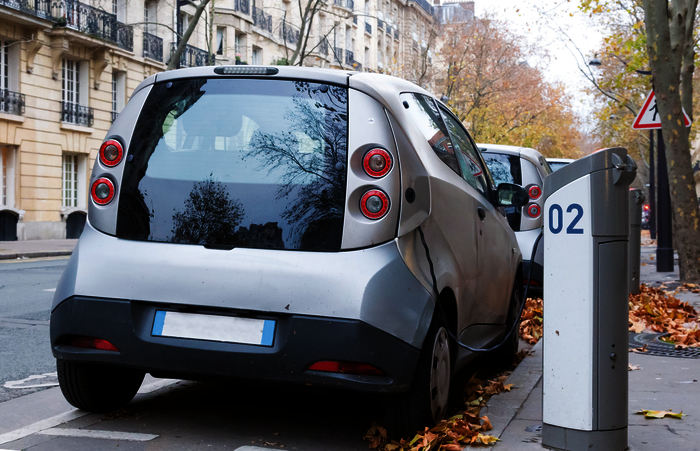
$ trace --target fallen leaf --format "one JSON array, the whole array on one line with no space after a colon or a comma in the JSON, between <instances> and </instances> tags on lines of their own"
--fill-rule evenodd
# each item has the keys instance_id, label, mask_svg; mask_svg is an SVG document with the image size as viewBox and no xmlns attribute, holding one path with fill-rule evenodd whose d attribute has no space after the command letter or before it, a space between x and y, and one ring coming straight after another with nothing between
<instances>
[{"instance_id":1,"label":"fallen leaf","mask_svg":"<svg viewBox=\"0 0 700 451\"><path fill-rule=\"evenodd\" d=\"M485 422L481 425L483 431L489 431L493 429L493 427L490 421L487 416L483 416L481 419Z\"/></svg>"},{"instance_id":2,"label":"fallen leaf","mask_svg":"<svg viewBox=\"0 0 700 451\"><path fill-rule=\"evenodd\" d=\"M667 411L641 410L635 413L640 414L644 414L645 418L652 419L662 419L667 416L678 419L682 419L683 416L687 416L681 412L679 413L674 413L670 409Z\"/></svg>"},{"instance_id":3,"label":"fallen leaf","mask_svg":"<svg viewBox=\"0 0 700 451\"><path fill-rule=\"evenodd\" d=\"M628 371L630 371L641 370L642 368L638 365L628 364Z\"/></svg>"}]
</instances>

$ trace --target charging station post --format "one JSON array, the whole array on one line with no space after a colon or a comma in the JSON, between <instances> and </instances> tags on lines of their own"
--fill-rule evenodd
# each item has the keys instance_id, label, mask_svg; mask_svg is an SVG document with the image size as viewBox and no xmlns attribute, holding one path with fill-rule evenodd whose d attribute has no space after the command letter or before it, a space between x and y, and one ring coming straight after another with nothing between
<instances>
[{"instance_id":1,"label":"charging station post","mask_svg":"<svg viewBox=\"0 0 700 451\"><path fill-rule=\"evenodd\" d=\"M621 451L628 448L628 278L629 186L636 174L636 165L623 147L598 151L574 162L548 176L544 184L544 270L543 393L543 446L555 449L578 451Z\"/></svg>"}]
</instances>

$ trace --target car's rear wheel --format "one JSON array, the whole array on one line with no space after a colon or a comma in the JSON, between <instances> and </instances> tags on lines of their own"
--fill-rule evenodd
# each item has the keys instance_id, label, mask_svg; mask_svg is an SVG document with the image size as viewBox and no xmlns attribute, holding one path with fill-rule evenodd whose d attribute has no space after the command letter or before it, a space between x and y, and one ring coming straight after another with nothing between
<instances>
[{"instance_id":1,"label":"car's rear wheel","mask_svg":"<svg viewBox=\"0 0 700 451\"><path fill-rule=\"evenodd\" d=\"M513 288L510 303L509 310L506 321L506 332L508 332L514 327L512 334L508 338L505 343L491 353L491 361L498 366L509 367L513 362L514 356L517 354L519 346L520 309L522 301L522 288L516 283Z\"/></svg>"},{"instance_id":2,"label":"car's rear wheel","mask_svg":"<svg viewBox=\"0 0 700 451\"><path fill-rule=\"evenodd\" d=\"M388 431L393 437L408 436L416 433L434 425L444 418L448 403L451 374L451 353L448 332L442 321L435 318L425 340L414 379L408 392L386 399L385 420Z\"/></svg>"},{"instance_id":3,"label":"car's rear wheel","mask_svg":"<svg viewBox=\"0 0 700 451\"><path fill-rule=\"evenodd\" d=\"M57 359L57 369L59 384L65 399L72 405L80 409L98 413L111 411L128 404L138 391L146 373L135 370L99 364L66 361L61 359Z\"/></svg>"}]
</instances>

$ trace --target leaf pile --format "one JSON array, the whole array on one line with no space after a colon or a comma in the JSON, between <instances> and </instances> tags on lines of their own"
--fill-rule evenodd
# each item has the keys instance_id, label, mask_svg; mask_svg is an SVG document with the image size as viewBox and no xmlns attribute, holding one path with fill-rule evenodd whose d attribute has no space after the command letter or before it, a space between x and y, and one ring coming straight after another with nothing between
<instances>
[{"instance_id":1,"label":"leaf pile","mask_svg":"<svg viewBox=\"0 0 700 451\"><path fill-rule=\"evenodd\" d=\"M520 332L520 336L522 339L530 344L536 344L542 336L543 328L543 300L540 298L527 298L521 317Z\"/></svg>"},{"instance_id":2,"label":"leaf pile","mask_svg":"<svg viewBox=\"0 0 700 451\"><path fill-rule=\"evenodd\" d=\"M500 376L496 380L483 382L474 376L470 379L465 390L465 410L441 422L433 428L427 428L423 431L418 433L409 441L405 439L398 441L388 439L386 430L374 422L365 437L369 444L370 449L378 449L384 451L458 451L469 445L491 445L500 439L484 433L493 428L487 416L480 416L480 411L492 396L505 391L510 391L514 384L504 384L507 375Z\"/></svg>"},{"instance_id":3,"label":"leaf pile","mask_svg":"<svg viewBox=\"0 0 700 451\"><path fill-rule=\"evenodd\" d=\"M638 295L629 294L629 330L639 333L648 330L659 333L666 333L670 334L665 341L676 344L676 348L693 347L700 347L700 324L698 324L698 311L688 303L681 301L673 296L673 292L663 290L664 287L656 288L642 284ZM694 290L698 287L693 284L684 284L683 288L687 290Z\"/></svg>"}]
</instances>

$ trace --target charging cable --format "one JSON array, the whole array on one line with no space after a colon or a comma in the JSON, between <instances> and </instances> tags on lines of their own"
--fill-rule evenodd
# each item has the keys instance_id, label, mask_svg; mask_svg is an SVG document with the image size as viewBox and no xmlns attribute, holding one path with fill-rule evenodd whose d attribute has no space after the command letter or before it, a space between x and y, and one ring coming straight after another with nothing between
<instances>
[{"instance_id":1,"label":"charging cable","mask_svg":"<svg viewBox=\"0 0 700 451\"><path fill-rule=\"evenodd\" d=\"M516 329L527 299L527 295L531 282L532 271L534 264L535 255L540 241L543 236L543 232L540 232L533 246L532 250L528 275L528 280L517 315L509 331L500 343L490 348L473 348L463 343L446 327L447 332L451 339L459 346L473 352L489 352L498 349L506 343ZM433 264L428 246L426 242L422 228L419 226L417 229L419 233L425 252L428 261L433 287L436 297L436 303L440 312L444 325L449 324L444 311L441 305L438 301L439 297L438 287Z\"/></svg>"}]
</instances>

